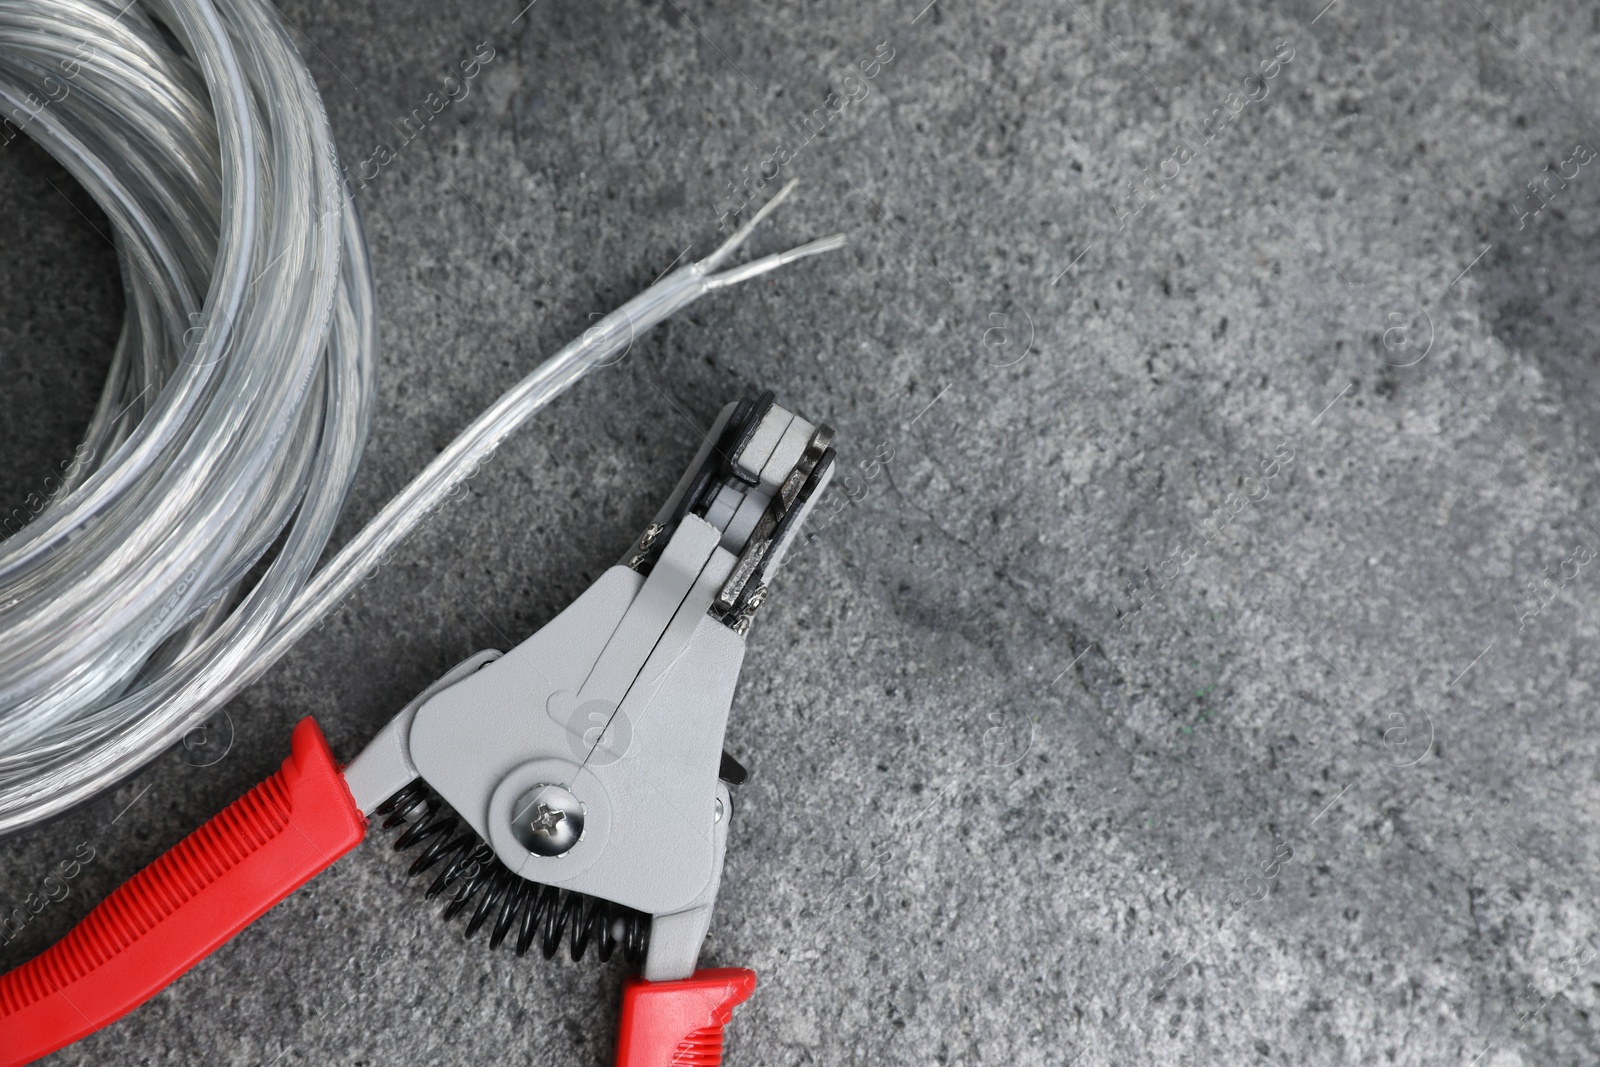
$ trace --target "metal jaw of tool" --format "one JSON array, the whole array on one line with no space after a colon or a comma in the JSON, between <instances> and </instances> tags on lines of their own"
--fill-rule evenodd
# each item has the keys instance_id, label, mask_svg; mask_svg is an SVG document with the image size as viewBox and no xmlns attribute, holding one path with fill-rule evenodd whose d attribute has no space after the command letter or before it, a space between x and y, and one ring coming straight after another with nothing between
<instances>
[{"instance_id":1,"label":"metal jaw of tool","mask_svg":"<svg viewBox=\"0 0 1600 1067\"><path fill-rule=\"evenodd\" d=\"M727 783L743 781L743 770L721 747L752 616L764 600L769 581L833 473L832 431L779 408L767 394L726 407L672 496L627 555L542 629L508 653L482 652L456 667L398 715L343 772L356 804L367 815L419 776L449 803L510 871L528 880L613 902L651 916L644 977L651 982L685 978L694 971L719 885L732 807Z\"/></svg>"}]
</instances>

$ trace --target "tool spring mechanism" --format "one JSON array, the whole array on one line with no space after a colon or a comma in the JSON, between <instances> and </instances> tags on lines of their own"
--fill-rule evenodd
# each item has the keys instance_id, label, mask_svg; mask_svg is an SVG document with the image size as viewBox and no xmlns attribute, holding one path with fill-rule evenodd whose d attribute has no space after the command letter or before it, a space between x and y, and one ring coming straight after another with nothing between
<instances>
[{"instance_id":1,"label":"tool spring mechanism","mask_svg":"<svg viewBox=\"0 0 1600 1067\"><path fill-rule=\"evenodd\" d=\"M414 877L442 864L442 869L426 890L426 898L449 897L439 916L447 922L471 907L464 935L469 940L492 919L488 944L495 949L515 931L514 952L521 957L537 942L545 959L553 958L567 932L571 959L580 961L592 941L599 959L606 962L619 946L626 961L638 963L646 956L651 926L651 916L612 902L530 881L512 872L442 798L419 778L398 791L375 810L389 831L405 827L394 842L395 852L422 848L406 872Z\"/></svg>"}]
</instances>

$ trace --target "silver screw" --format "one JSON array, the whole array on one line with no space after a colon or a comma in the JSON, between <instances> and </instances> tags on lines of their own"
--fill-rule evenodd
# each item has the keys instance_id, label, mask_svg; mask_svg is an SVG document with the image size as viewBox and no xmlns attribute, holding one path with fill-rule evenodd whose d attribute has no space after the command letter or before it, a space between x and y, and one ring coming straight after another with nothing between
<instances>
[{"instance_id":1,"label":"silver screw","mask_svg":"<svg viewBox=\"0 0 1600 1067\"><path fill-rule=\"evenodd\" d=\"M584 805L568 790L555 784L541 784L523 793L515 804L512 815L512 829L519 842L531 852L541 856L555 857L567 854L581 838L584 824Z\"/></svg>"}]
</instances>

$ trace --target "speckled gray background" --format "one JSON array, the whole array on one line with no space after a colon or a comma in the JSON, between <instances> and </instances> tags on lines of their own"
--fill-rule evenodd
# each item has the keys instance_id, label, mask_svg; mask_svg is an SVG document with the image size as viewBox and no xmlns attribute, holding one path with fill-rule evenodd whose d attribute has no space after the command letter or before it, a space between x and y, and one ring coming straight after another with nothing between
<instances>
[{"instance_id":1,"label":"speckled gray background","mask_svg":"<svg viewBox=\"0 0 1600 1067\"><path fill-rule=\"evenodd\" d=\"M1595 720L1599 594L1599 469L1600 167L1574 149L1599 145L1600 9L1562 2L1020 3L571 3L449 5L291 2L286 6L348 161L398 140L395 124L485 42L495 53L475 83L361 191L383 314L379 414L342 540L500 391L691 248L712 247L727 191L882 45L894 57L783 170L804 183L756 251L843 229L850 248L700 303L554 405L328 625L228 707L220 761L169 754L115 794L2 849L0 906L22 902L56 862L92 846L95 859L0 954L9 967L58 938L96 900L278 764L294 719L311 712L346 756L429 680L475 648L513 644L577 595L646 523L722 402L761 387L837 429L854 496L784 576L753 632L728 743L755 771L738 795L729 866L705 963L756 967L763 985L729 1030L729 1064L1592 1064L1600 1060L1600 807ZM518 961L441 927L391 851L371 841L130 1017L49 1061L62 1064L608 1064L620 967ZM29 144L0 149L0 500L21 500L73 446L90 413L120 317L115 261L57 167Z\"/></svg>"}]
</instances>

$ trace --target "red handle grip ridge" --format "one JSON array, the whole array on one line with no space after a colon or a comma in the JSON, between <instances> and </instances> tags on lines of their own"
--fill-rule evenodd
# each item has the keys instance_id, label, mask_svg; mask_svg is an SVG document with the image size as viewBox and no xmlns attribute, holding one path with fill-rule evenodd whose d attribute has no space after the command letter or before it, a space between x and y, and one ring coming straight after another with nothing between
<instances>
[{"instance_id":1,"label":"red handle grip ridge","mask_svg":"<svg viewBox=\"0 0 1600 1067\"><path fill-rule=\"evenodd\" d=\"M139 1006L362 840L366 827L320 729L309 716L298 723L291 738L291 752L279 770L132 877L98 905L61 940L39 956L0 977L0 1067L20 1067L101 1028Z\"/></svg>"},{"instance_id":2,"label":"red handle grip ridge","mask_svg":"<svg viewBox=\"0 0 1600 1067\"><path fill-rule=\"evenodd\" d=\"M700 969L687 979L653 982L637 977L626 978L615 1067L719 1067L722 1061L723 1029L731 1019L733 1008L751 997L757 982L756 972L744 968Z\"/></svg>"}]
</instances>

